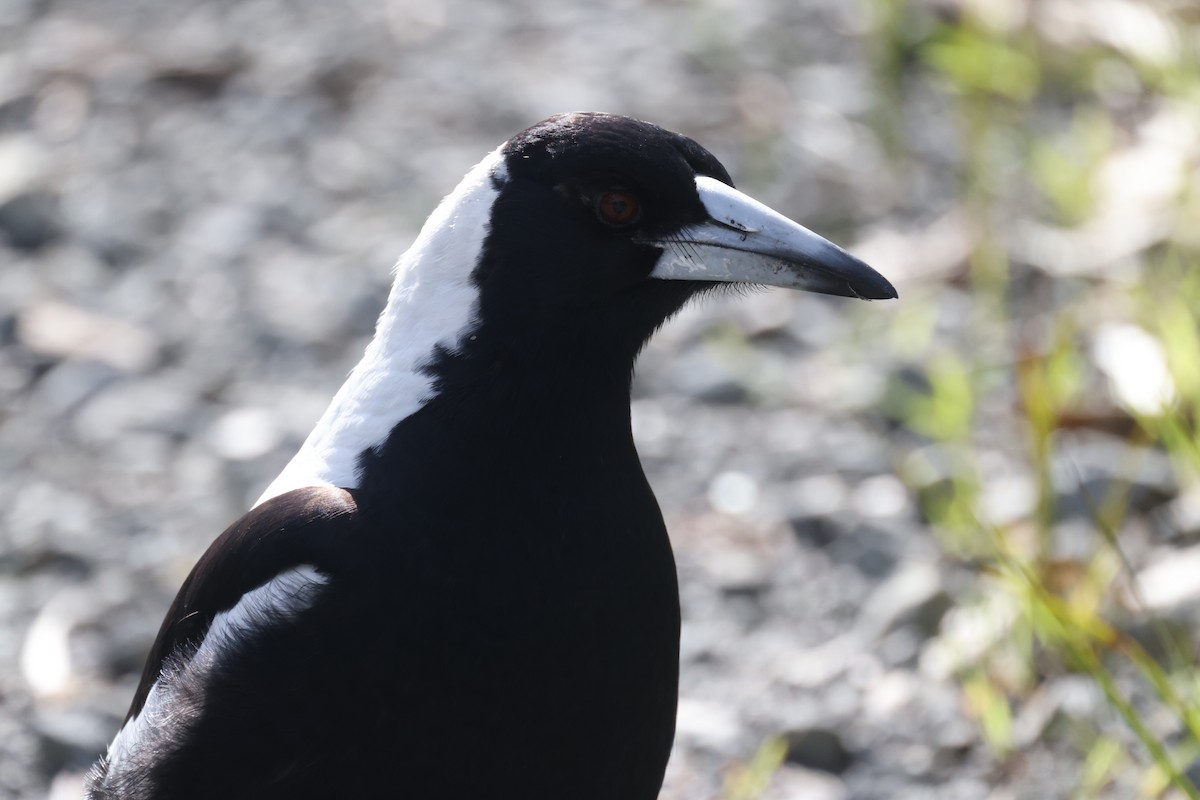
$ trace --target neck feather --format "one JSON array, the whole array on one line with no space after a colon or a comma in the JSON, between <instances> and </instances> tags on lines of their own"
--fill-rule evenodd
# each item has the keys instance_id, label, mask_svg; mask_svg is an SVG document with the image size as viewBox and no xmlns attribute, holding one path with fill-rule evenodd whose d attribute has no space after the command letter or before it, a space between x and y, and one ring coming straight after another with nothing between
<instances>
[{"instance_id":1,"label":"neck feather","mask_svg":"<svg viewBox=\"0 0 1200 800\"><path fill-rule=\"evenodd\" d=\"M298 487L326 485L355 489L359 484L359 461L363 453L384 443L392 429L436 396L433 379L427 369L439 351L454 353L477 324L479 293L471 278L486 240L493 203L507 177L501 153L497 149L472 169L453 192L440 203L396 267L394 281L374 337L359 362L295 457L258 500L258 504Z\"/></svg>"}]
</instances>

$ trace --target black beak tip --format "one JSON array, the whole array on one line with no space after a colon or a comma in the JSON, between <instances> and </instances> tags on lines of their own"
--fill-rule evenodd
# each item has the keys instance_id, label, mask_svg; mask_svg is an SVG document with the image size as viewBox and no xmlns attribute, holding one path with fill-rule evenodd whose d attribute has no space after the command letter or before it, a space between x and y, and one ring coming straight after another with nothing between
<instances>
[{"instance_id":1,"label":"black beak tip","mask_svg":"<svg viewBox=\"0 0 1200 800\"><path fill-rule=\"evenodd\" d=\"M894 286L883 276L863 262L852 258L837 265L837 269L830 269L827 265L803 271L803 280L794 287L807 291L867 301L897 299L898 293Z\"/></svg>"},{"instance_id":2,"label":"black beak tip","mask_svg":"<svg viewBox=\"0 0 1200 800\"><path fill-rule=\"evenodd\" d=\"M871 286L867 287L868 291L863 294L863 299L870 300L881 300L898 299L899 295L894 286L885 278L881 275L877 275L878 280L872 282Z\"/></svg>"},{"instance_id":3,"label":"black beak tip","mask_svg":"<svg viewBox=\"0 0 1200 800\"><path fill-rule=\"evenodd\" d=\"M825 282L840 283L844 290L836 293L864 300L881 300L898 299L898 292L888 279L864 261L835 245L830 245L831 253L826 254L819 263L818 269L824 273Z\"/></svg>"},{"instance_id":4,"label":"black beak tip","mask_svg":"<svg viewBox=\"0 0 1200 800\"><path fill-rule=\"evenodd\" d=\"M844 279L849 278L846 282L850 291L850 296L865 300L881 300L898 299L898 292L888 279L864 262L848 254L844 254L849 257L848 263L842 265L841 273Z\"/></svg>"}]
</instances>

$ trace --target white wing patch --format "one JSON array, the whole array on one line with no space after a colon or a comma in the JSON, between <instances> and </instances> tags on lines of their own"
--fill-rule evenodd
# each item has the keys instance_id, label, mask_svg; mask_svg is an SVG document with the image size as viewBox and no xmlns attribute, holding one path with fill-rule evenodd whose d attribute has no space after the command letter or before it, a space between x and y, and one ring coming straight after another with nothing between
<instances>
[{"instance_id":1,"label":"white wing patch","mask_svg":"<svg viewBox=\"0 0 1200 800\"><path fill-rule=\"evenodd\" d=\"M420 368L430 362L438 345L453 352L477 324L479 294L471 279L487 236L493 204L508 174L499 148L474 167L432 213L411 248L400 258L386 307L382 313L372 342L296 456L261 496L256 505L295 488L325 485L355 489L358 484L358 458L364 451L383 443L394 426L434 397L433 381Z\"/></svg>"},{"instance_id":2,"label":"white wing patch","mask_svg":"<svg viewBox=\"0 0 1200 800\"><path fill-rule=\"evenodd\" d=\"M264 626L294 619L312 604L327 579L311 566L303 565L284 572L243 596L234 607L215 616L201 644L189 659L182 654L171 654L154 683L141 710L123 726L108 748L105 781L108 785L133 784L146 779L151 767L170 752L181 731L201 712L205 684L212 671L236 646L236 642Z\"/></svg>"}]
</instances>

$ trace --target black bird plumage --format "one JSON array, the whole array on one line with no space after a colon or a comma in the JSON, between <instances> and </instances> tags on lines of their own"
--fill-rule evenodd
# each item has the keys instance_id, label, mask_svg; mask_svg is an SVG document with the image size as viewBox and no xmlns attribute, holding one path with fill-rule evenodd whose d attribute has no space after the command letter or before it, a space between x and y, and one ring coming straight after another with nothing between
<instances>
[{"instance_id":1,"label":"black bird plumage","mask_svg":"<svg viewBox=\"0 0 1200 800\"><path fill-rule=\"evenodd\" d=\"M895 297L888 282L846 254L800 229L764 243L751 205L744 220L726 169L696 142L650 124L612 115L574 114L550 118L509 140L446 202L462 214L431 218L429 243L419 240L380 323L410 313L420 331L426 306L446 302L445 313L464 322L451 337L436 337L394 381L413 396L389 398L369 373L392 358L385 334L308 444L262 502L217 539L185 582L164 621L121 734L87 779L90 798L311 798L350 797L632 800L657 797L674 734L680 614L674 562L660 511L641 468L630 431L629 394L634 358L657 327L696 294L739 274L699 269L705 255L743 257L743 249L787 285L852 296ZM483 220L481 240L471 244L471 213ZM474 297L468 309L450 307L461 297ZM472 263L444 263L466 252Z\"/></svg>"}]
</instances>

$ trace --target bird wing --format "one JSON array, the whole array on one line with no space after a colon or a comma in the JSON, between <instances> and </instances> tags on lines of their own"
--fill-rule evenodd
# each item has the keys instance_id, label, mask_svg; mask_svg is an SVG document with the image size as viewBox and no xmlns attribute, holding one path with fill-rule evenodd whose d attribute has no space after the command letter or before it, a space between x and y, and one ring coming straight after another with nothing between
<instances>
[{"instance_id":1,"label":"bird wing","mask_svg":"<svg viewBox=\"0 0 1200 800\"><path fill-rule=\"evenodd\" d=\"M219 793L232 797L321 796L296 794L295 782L303 779L304 764L313 760L312 749L295 740L308 707L304 701L327 677L314 664L329 647L324 635L340 626L335 598L339 586L355 584L347 575L350 548L337 546L358 528L358 509L352 492L327 486L293 490L257 507L230 526L203 555L179 591L159 631L122 730L85 779L85 795L93 800L146 800L163 797L212 797ZM303 614L305 625L291 625Z\"/></svg>"},{"instance_id":2,"label":"bird wing","mask_svg":"<svg viewBox=\"0 0 1200 800\"><path fill-rule=\"evenodd\" d=\"M133 718L142 710L149 693L171 659L198 646L209 631L216 615L234 608L248 593L291 570L307 566L327 575L336 573L339 559L338 534L356 522L357 507L353 495L345 490L327 486L297 489L274 498L245 514L219 536L197 563L179 591L164 620L152 648L126 720Z\"/></svg>"}]
</instances>

